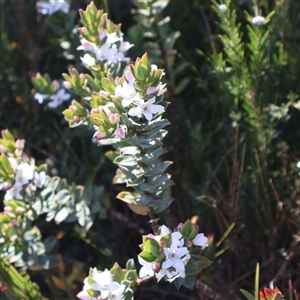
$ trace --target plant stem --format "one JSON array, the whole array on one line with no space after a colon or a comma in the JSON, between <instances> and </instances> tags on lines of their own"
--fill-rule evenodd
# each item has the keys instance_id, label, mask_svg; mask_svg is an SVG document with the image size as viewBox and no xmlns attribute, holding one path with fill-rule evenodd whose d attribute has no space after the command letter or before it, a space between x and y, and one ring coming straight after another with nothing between
<instances>
[{"instance_id":1,"label":"plant stem","mask_svg":"<svg viewBox=\"0 0 300 300\"><path fill-rule=\"evenodd\" d=\"M223 300L225 299L214 290L202 282L198 279L197 278L194 287L194 288L200 292L199 295L200 296L202 297L203 295L207 296L211 299L216 300Z\"/></svg>"},{"instance_id":2,"label":"plant stem","mask_svg":"<svg viewBox=\"0 0 300 300\"><path fill-rule=\"evenodd\" d=\"M153 230L153 233L156 234L158 230L158 226L156 222L152 220L156 219L155 218L155 213L154 215L153 211L150 211L148 214L150 218L151 226Z\"/></svg>"}]
</instances>

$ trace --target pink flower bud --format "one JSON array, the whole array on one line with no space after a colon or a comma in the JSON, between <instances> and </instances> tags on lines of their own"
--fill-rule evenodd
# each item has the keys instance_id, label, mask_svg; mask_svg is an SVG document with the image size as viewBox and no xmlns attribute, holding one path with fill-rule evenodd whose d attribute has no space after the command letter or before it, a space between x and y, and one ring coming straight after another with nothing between
<instances>
[{"instance_id":1,"label":"pink flower bud","mask_svg":"<svg viewBox=\"0 0 300 300\"><path fill-rule=\"evenodd\" d=\"M15 210L17 214L22 214L25 210L25 209L21 207L17 207L16 210Z\"/></svg>"},{"instance_id":2,"label":"pink flower bud","mask_svg":"<svg viewBox=\"0 0 300 300\"><path fill-rule=\"evenodd\" d=\"M119 85L120 81L120 77L117 76L115 79L115 84L118 85Z\"/></svg>"},{"instance_id":3,"label":"pink flower bud","mask_svg":"<svg viewBox=\"0 0 300 300\"><path fill-rule=\"evenodd\" d=\"M105 133L107 132L103 132L98 130L98 131L95 132L94 137L97 137L95 138L100 139L106 137L107 134Z\"/></svg>"},{"instance_id":4,"label":"pink flower bud","mask_svg":"<svg viewBox=\"0 0 300 300\"><path fill-rule=\"evenodd\" d=\"M0 153L5 153L6 149L3 145L0 145Z\"/></svg>"},{"instance_id":5,"label":"pink flower bud","mask_svg":"<svg viewBox=\"0 0 300 300\"><path fill-rule=\"evenodd\" d=\"M156 91L156 87L152 86L151 86L147 88L146 94L148 95L155 94L157 90Z\"/></svg>"},{"instance_id":6,"label":"pink flower bud","mask_svg":"<svg viewBox=\"0 0 300 300\"><path fill-rule=\"evenodd\" d=\"M183 227L184 224L182 222L178 224L177 228L179 228L179 229Z\"/></svg>"},{"instance_id":7,"label":"pink flower bud","mask_svg":"<svg viewBox=\"0 0 300 300\"><path fill-rule=\"evenodd\" d=\"M25 144L25 140L23 140L17 139L15 143L17 149L22 150L23 149Z\"/></svg>"},{"instance_id":8,"label":"pink flower bud","mask_svg":"<svg viewBox=\"0 0 300 300\"><path fill-rule=\"evenodd\" d=\"M154 271L156 271L160 270L161 266L161 264L160 263L156 261L156 263L155 261L152 267Z\"/></svg>"},{"instance_id":9,"label":"pink flower bud","mask_svg":"<svg viewBox=\"0 0 300 300\"><path fill-rule=\"evenodd\" d=\"M161 242L160 240L160 246L164 248L164 247L168 246L167 245L166 241L162 240Z\"/></svg>"},{"instance_id":10,"label":"pink flower bud","mask_svg":"<svg viewBox=\"0 0 300 300\"><path fill-rule=\"evenodd\" d=\"M57 80L54 80L51 84L52 87L56 92L57 88L58 90L60 85L59 82Z\"/></svg>"},{"instance_id":11,"label":"pink flower bud","mask_svg":"<svg viewBox=\"0 0 300 300\"><path fill-rule=\"evenodd\" d=\"M108 31L107 33L107 29L102 29L99 34L99 36L100 40L105 39L103 38L107 37Z\"/></svg>"},{"instance_id":12,"label":"pink flower bud","mask_svg":"<svg viewBox=\"0 0 300 300\"><path fill-rule=\"evenodd\" d=\"M12 212L12 208L9 206L5 206L4 209L4 213L8 213Z\"/></svg>"},{"instance_id":13,"label":"pink flower bud","mask_svg":"<svg viewBox=\"0 0 300 300\"><path fill-rule=\"evenodd\" d=\"M32 210L29 210L27 213L28 218L32 218L33 217L33 213Z\"/></svg>"},{"instance_id":14,"label":"pink flower bud","mask_svg":"<svg viewBox=\"0 0 300 300\"><path fill-rule=\"evenodd\" d=\"M72 84L69 82L68 81L64 81L63 84L64 88L67 89L71 89L72 88Z\"/></svg>"},{"instance_id":15,"label":"pink flower bud","mask_svg":"<svg viewBox=\"0 0 300 300\"><path fill-rule=\"evenodd\" d=\"M193 242L192 241L188 241L187 246L187 247L191 247L193 244Z\"/></svg>"},{"instance_id":16,"label":"pink flower bud","mask_svg":"<svg viewBox=\"0 0 300 300\"><path fill-rule=\"evenodd\" d=\"M69 108L73 113L77 111L77 107L73 105L70 105Z\"/></svg>"},{"instance_id":17,"label":"pink flower bud","mask_svg":"<svg viewBox=\"0 0 300 300\"><path fill-rule=\"evenodd\" d=\"M148 238L155 239L155 235L154 235L151 233L147 235Z\"/></svg>"},{"instance_id":18,"label":"pink flower bud","mask_svg":"<svg viewBox=\"0 0 300 300\"><path fill-rule=\"evenodd\" d=\"M109 117L109 120L111 124L116 124L119 120L119 115L115 114L111 114Z\"/></svg>"},{"instance_id":19,"label":"pink flower bud","mask_svg":"<svg viewBox=\"0 0 300 300\"><path fill-rule=\"evenodd\" d=\"M99 112L98 108L92 108L90 113L93 114L98 114Z\"/></svg>"},{"instance_id":20,"label":"pink flower bud","mask_svg":"<svg viewBox=\"0 0 300 300\"><path fill-rule=\"evenodd\" d=\"M76 122L80 121L80 117L75 115L73 118L74 121Z\"/></svg>"},{"instance_id":21,"label":"pink flower bud","mask_svg":"<svg viewBox=\"0 0 300 300\"><path fill-rule=\"evenodd\" d=\"M84 49L84 51L88 51L93 52L94 50L94 48L92 44L88 42L84 42L82 45Z\"/></svg>"},{"instance_id":22,"label":"pink flower bud","mask_svg":"<svg viewBox=\"0 0 300 300\"><path fill-rule=\"evenodd\" d=\"M125 73L125 77L128 82L132 82L134 79L134 77L131 71L129 70L128 69Z\"/></svg>"},{"instance_id":23,"label":"pink flower bud","mask_svg":"<svg viewBox=\"0 0 300 300\"><path fill-rule=\"evenodd\" d=\"M99 93L100 96L104 98L108 98L109 97L109 93L105 92L107 91L101 90Z\"/></svg>"},{"instance_id":24,"label":"pink flower bud","mask_svg":"<svg viewBox=\"0 0 300 300\"><path fill-rule=\"evenodd\" d=\"M81 80L85 80L86 76L85 74L81 73L80 72L79 77Z\"/></svg>"}]
</instances>

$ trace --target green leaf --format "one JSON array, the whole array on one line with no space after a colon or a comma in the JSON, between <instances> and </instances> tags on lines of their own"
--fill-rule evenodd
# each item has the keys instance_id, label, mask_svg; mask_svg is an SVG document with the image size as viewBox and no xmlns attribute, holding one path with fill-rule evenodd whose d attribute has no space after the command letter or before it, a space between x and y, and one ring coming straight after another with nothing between
<instances>
[{"instance_id":1,"label":"green leaf","mask_svg":"<svg viewBox=\"0 0 300 300\"><path fill-rule=\"evenodd\" d=\"M256 266L255 281L255 300L259 300L259 274L260 270L259 268L259 264L258 262Z\"/></svg>"},{"instance_id":2,"label":"green leaf","mask_svg":"<svg viewBox=\"0 0 300 300\"><path fill-rule=\"evenodd\" d=\"M6 175L7 174L8 174L10 170L11 166L10 167L10 163L6 156L3 154L1 154L0 159L0 165L1 171L4 171Z\"/></svg>"},{"instance_id":3,"label":"green leaf","mask_svg":"<svg viewBox=\"0 0 300 300\"><path fill-rule=\"evenodd\" d=\"M129 270L136 270L136 268L135 264L134 259L129 259L126 264L126 269Z\"/></svg>"},{"instance_id":4,"label":"green leaf","mask_svg":"<svg viewBox=\"0 0 300 300\"><path fill-rule=\"evenodd\" d=\"M157 164L153 163L148 165L145 171L146 171L145 176L148 177L153 176L164 173L165 171L173 162L169 161L165 161L165 162Z\"/></svg>"},{"instance_id":5,"label":"green leaf","mask_svg":"<svg viewBox=\"0 0 300 300\"><path fill-rule=\"evenodd\" d=\"M198 273L199 273L199 269L198 269L197 265L196 265L191 261L190 260L186 266L186 275L194 275Z\"/></svg>"},{"instance_id":6,"label":"green leaf","mask_svg":"<svg viewBox=\"0 0 300 300\"><path fill-rule=\"evenodd\" d=\"M9 130L5 129L1 131L2 138L5 140L11 141L15 141L14 137L13 136L10 132Z\"/></svg>"},{"instance_id":7,"label":"green leaf","mask_svg":"<svg viewBox=\"0 0 300 300\"><path fill-rule=\"evenodd\" d=\"M68 217L69 213L69 212L68 208L64 207L60 210L59 210L57 214L56 214L54 219L57 224L58 222L58 224L62 222Z\"/></svg>"},{"instance_id":8,"label":"green leaf","mask_svg":"<svg viewBox=\"0 0 300 300\"><path fill-rule=\"evenodd\" d=\"M190 236L189 235L193 228L193 226L190 220L187 220L184 224L182 228L181 227L181 232L184 237Z\"/></svg>"},{"instance_id":9,"label":"green leaf","mask_svg":"<svg viewBox=\"0 0 300 300\"><path fill-rule=\"evenodd\" d=\"M123 279L123 275L122 270L118 264L116 262L113 267L112 267L110 271L113 276L114 281L118 282L118 284L119 282L120 284Z\"/></svg>"},{"instance_id":10,"label":"green leaf","mask_svg":"<svg viewBox=\"0 0 300 300\"><path fill-rule=\"evenodd\" d=\"M150 251L144 250L138 255L141 257L146 261L149 262L154 262L156 260L156 256L153 255Z\"/></svg>"},{"instance_id":11,"label":"green leaf","mask_svg":"<svg viewBox=\"0 0 300 300\"><path fill-rule=\"evenodd\" d=\"M255 298L248 292L246 290L240 289L240 290L245 297L249 300L255 300Z\"/></svg>"},{"instance_id":12,"label":"green leaf","mask_svg":"<svg viewBox=\"0 0 300 300\"><path fill-rule=\"evenodd\" d=\"M200 261L199 265L198 263L198 268L202 269L206 268L210 265L211 265L212 262L207 258L204 256L200 255L199 257Z\"/></svg>"},{"instance_id":13,"label":"green leaf","mask_svg":"<svg viewBox=\"0 0 300 300\"><path fill-rule=\"evenodd\" d=\"M71 196L69 190L65 189L60 190L55 196L54 195L53 201L60 205L63 205L69 202L71 198Z\"/></svg>"},{"instance_id":14,"label":"green leaf","mask_svg":"<svg viewBox=\"0 0 300 300\"><path fill-rule=\"evenodd\" d=\"M58 241L56 237L52 236L51 236L47 238L46 238L43 243L44 243L45 248L48 254L49 253L55 253L57 251L58 247Z\"/></svg>"},{"instance_id":15,"label":"green leaf","mask_svg":"<svg viewBox=\"0 0 300 300\"><path fill-rule=\"evenodd\" d=\"M181 286L184 282L184 279L180 277L178 278L176 278L173 282L177 290L179 290Z\"/></svg>"},{"instance_id":16,"label":"green leaf","mask_svg":"<svg viewBox=\"0 0 300 300\"><path fill-rule=\"evenodd\" d=\"M184 286L190 289L193 289L195 282L195 276L189 275L188 274L185 278L185 279L183 283Z\"/></svg>"},{"instance_id":17,"label":"green leaf","mask_svg":"<svg viewBox=\"0 0 300 300\"><path fill-rule=\"evenodd\" d=\"M120 155L115 158L114 163L122 166L128 166L133 167L131 166L136 166L137 164L136 158L134 156L124 155Z\"/></svg>"},{"instance_id":18,"label":"green leaf","mask_svg":"<svg viewBox=\"0 0 300 300\"><path fill-rule=\"evenodd\" d=\"M102 85L104 90L110 94L114 94L115 92L115 85L107 78L102 78L101 81Z\"/></svg>"}]
</instances>

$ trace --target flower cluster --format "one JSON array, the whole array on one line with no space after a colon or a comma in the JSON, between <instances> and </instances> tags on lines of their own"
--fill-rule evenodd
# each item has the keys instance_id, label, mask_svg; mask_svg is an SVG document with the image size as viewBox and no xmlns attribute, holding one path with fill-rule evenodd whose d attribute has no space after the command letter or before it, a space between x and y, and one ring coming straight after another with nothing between
<instances>
[{"instance_id":1,"label":"flower cluster","mask_svg":"<svg viewBox=\"0 0 300 300\"><path fill-rule=\"evenodd\" d=\"M67 93L66 92L65 88L61 87L60 83L58 81L54 80L51 84L51 94L49 94L35 93L34 98L41 104L46 100L50 100L47 104L49 108L55 108L59 106L65 101L69 100L71 96L71 94Z\"/></svg>"},{"instance_id":2,"label":"flower cluster","mask_svg":"<svg viewBox=\"0 0 300 300\"><path fill-rule=\"evenodd\" d=\"M188 275L192 275L196 272L191 272L192 266L196 266L196 271L199 272L197 265L199 264L198 257L193 253L193 249L195 246L202 247L208 247L207 240L203 233L198 233L198 228L189 221L184 224L180 223L174 232L164 225L160 227L157 235L150 234L146 236L143 236L143 243L141 246L142 252L138 255L138 260L142 267L139 273L140 278L152 277L155 276L158 282L164 277L167 281L172 282L179 277L183 279Z\"/></svg>"},{"instance_id":3,"label":"flower cluster","mask_svg":"<svg viewBox=\"0 0 300 300\"><path fill-rule=\"evenodd\" d=\"M91 108L89 112L78 102L74 100L67 110L64 111L65 118L71 126L78 124L84 120L82 119L87 119L91 122L95 129L94 137L101 145L101 140L105 138L110 139L115 142L120 140L126 138L128 131L128 124L133 124L139 125L137 121L149 123L161 113L165 110L164 106L159 104L163 99L163 95L166 91L165 84L162 84L161 79L164 74L162 69L157 69L157 65L150 65L146 54L141 59L137 59L134 65L131 66L131 70L127 70L123 76L114 78L111 76L102 80L102 85L103 89L93 95L91 103ZM65 77L70 80L64 82L64 86L74 87L76 84L75 80L70 77ZM140 76L141 72L143 69L143 77Z\"/></svg>"},{"instance_id":4,"label":"flower cluster","mask_svg":"<svg viewBox=\"0 0 300 300\"><path fill-rule=\"evenodd\" d=\"M106 269L103 272L97 271L97 268L92 268L90 272L89 276L84 279L84 285L83 290L79 293L77 295L78 298L84 300L106 300L104 299L111 300L119 300L123 299L123 296L126 286L115 281L113 281L113 277L110 271Z\"/></svg>"},{"instance_id":5,"label":"flower cluster","mask_svg":"<svg viewBox=\"0 0 300 300\"><path fill-rule=\"evenodd\" d=\"M76 50L82 50L85 52L87 52L81 59L84 65L91 67L95 65L97 61L105 62L108 65L116 64L121 61L129 62L129 58L125 56L125 52L127 52L133 45L128 42L123 41L123 33L120 32L119 34L116 32L108 33L107 29L102 29L99 34L99 44L94 43L89 41L85 38L80 39L81 45Z\"/></svg>"},{"instance_id":6,"label":"flower cluster","mask_svg":"<svg viewBox=\"0 0 300 300\"><path fill-rule=\"evenodd\" d=\"M38 12L45 15L51 15L58 11L61 11L66 14L68 13L70 8L70 4L67 1L63 0L48 0L47 2L45 1L38 1L36 5Z\"/></svg>"},{"instance_id":7,"label":"flower cluster","mask_svg":"<svg viewBox=\"0 0 300 300\"><path fill-rule=\"evenodd\" d=\"M44 186L46 179L46 173L43 168L35 169L34 161L27 156L23 151L25 140L15 140L17 141L2 139L0 145L0 150L1 154L0 161L2 168L0 175L0 190L6 191L4 199L8 201L15 199L22 200L24 191L26 195L31 196L35 193L36 189ZM2 137L10 137L10 133L6 130L2 130Z\"/></svg>"}]
</instances>

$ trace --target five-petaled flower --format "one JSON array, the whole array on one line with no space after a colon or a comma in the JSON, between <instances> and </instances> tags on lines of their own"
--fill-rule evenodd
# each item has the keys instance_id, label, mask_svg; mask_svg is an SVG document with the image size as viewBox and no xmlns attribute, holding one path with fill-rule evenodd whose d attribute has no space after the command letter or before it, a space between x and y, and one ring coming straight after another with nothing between
<instances>
[{"instance_id":1,"label":"five-petaled flower","mask_svg":"<svg viewBox=\"0 0 300 300\"><path fill-rule=\"evenodd\" d=\"M154 104L155 102L155 97L154 97L145 102L143 101L145 100L135 100L134 103L138 106L134 107L132 107L127 114L131 116L142 117L143 114L147 120L150 121L152 120L154 114L159 113L164 111L164 107L161 105Z\"/></svg>"}]
</instances>

